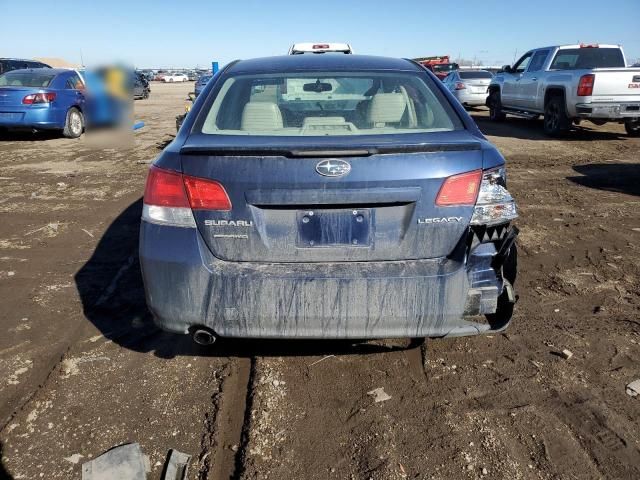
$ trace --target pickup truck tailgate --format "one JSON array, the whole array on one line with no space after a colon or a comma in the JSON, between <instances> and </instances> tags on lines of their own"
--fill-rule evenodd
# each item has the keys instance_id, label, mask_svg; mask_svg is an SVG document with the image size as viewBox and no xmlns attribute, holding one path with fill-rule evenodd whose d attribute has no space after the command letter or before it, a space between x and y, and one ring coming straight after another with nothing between
<instances>
[{"instance_id":1,"label":"pickup truck tailgate","mask_svg":"<svg viewBox=\"0 0 640 480\"><path fill-rule=\"evenodd\" d=\"M594 101L640 101L640 68L621 68L619 69L597 69L593 71L595 74L595 79L592 96Z\"/></svg>"}]
</instances>

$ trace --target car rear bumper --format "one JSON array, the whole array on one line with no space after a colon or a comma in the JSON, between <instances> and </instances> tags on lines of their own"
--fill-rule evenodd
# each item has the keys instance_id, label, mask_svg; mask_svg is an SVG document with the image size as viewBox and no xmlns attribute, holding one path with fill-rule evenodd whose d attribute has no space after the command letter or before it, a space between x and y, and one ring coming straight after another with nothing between
<instances>
[{"instance_id":1,"label":"car rear bumper","mask_svg":"<svg viewBox=\"0 0 640 480\"><path fill-rule=\"evenodd\" d=\"M640 118L640 101L635 102L626 102L622 103L618 102L613 103L605 102L577 103L575 107L577 117L582 118L590 118L608 120L614 120L633 119Z\"/></svg>"},{"instance_id":2,"label":"car rear bumper","mask_svg":"<svg viewBox=\"0 0 640 480\"><path fill-rule=\"evenodd\" d=\"M187 334L195 326L206 326L220 336L266 338L365 338L447 336L472 335L504 328L481 321L471 322L465 316L493 313L505 285L490 265L496 251L493 243L479 245L466 262L446 258L398 262L288 263L266 264L221 261L212 255L196 229L160 226L143 221L141 226L140 260L148 305L158 326L170 331Z\"/></svg>"},{"instance_id":3,"label":"car rear bumper","mask_svg":"<svg viewBox=\"0 0 640 480\"><path fill-rule=\"evenodd\" d=\"M454 92L454 94L460 103L464 105L477 106L484 106L487 99L488 93L484 92L480 93L471 93L464 90L459 90Z\"/></svg>"},{"instance_id":4,"label":"car rear bumper","mask_svg":"<svg viewBox=\"0 0 640 480\"><path fill-rule=\"evenodd\" d=\"M9 128L64 129L64 124L66 112L58 111L58 109L45 107L43 108L16 108L0 106L0 127Z\"/></svg>"}]
</instances>

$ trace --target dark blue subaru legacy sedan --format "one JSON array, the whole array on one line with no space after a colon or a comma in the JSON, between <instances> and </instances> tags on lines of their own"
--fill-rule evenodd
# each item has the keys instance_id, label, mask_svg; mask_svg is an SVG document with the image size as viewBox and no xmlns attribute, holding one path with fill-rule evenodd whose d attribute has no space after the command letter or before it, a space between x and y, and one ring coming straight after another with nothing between
<instances>
[{"instance_id":1,"label":"dark blue subaru legacy sedan","mask_svg":"<svg viewBox=\"0 0 640 480\"><path fill-rule=\"evenodd\" d=\"M199 96L176 137L150 168L145 191L140 242L140 258L148 305L158 325L172 332L190 333L198 343L211 343L218 337L315 338L441 337L477 334L505 329L513 313L517 229L509 224L517 217L515 202L507 190L503 157L483 136L471 118L431 72L408 60L350 55L325 54L278 57L233 62L215 76Z\"/></svg>"}]
</instances>

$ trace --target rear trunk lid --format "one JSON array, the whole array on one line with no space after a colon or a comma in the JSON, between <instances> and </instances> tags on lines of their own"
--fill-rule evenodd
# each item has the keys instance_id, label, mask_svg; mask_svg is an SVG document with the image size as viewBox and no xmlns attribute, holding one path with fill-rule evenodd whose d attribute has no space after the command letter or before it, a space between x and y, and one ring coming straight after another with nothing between
<instances>
[{"instance_id":1,"label":"rear trunk lid","mask_svg":"<svg viewBox=\"0 0 640 480\"><path fill-rule=\"evenodd\" d=\"M240 140L242 147L222 144L211 135L193 134L181 149L182 168L185 175L217 180L227 190L232 206L230 211L195 210L194 214L200 234L212 253L222 260L260 262L330 262L398 260L443 257L452 252L468 228L473 206L437 207L435 200L444 179L452 175L482 168L481 141L465 131L436 134L432 143L416 145L378 145L374 148L355 145L309 150L303 142L309 143L309 139L296 139L300 146L281 147L274 143L265 150L265 138L244 137ZM322 174L327 162L351 167L347 174L334 177Z\"/></svg>"},{"instance_id":2,"label":"rear trunk lid","mask_svg":"<svg viewBox=\"0 0 640 480\"><path fill-rule=\"evenodd\" d=\"M481 78L479 79L466 79L462 81L470 88L473 93L486 93L491 80L490 78L485 79Z\"/></svg>"},{"instance_id":3,"label":"rear trunk lid","mask_svg":"<svg viewBox=\"0 0 640 480\"><path fill-rule=\"evenodd\" d=\"M18 87L2 86L0 89L0 108L7 107L24 107L22 101L26 95L40 91L30 87Z\"/></svg>"}]
</instances>

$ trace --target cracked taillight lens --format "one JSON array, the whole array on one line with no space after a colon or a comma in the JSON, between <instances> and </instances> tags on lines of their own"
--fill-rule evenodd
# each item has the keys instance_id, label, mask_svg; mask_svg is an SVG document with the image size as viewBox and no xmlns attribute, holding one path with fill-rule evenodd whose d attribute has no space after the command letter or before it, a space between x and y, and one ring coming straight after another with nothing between
<instances>
[{"instance_id":1,"label":"cracked taillight lens","mask_svg":"<svg viewBox=\"0 0 640 480\"><path fill-rule=\"evenodd\" d=\"M473 215L470 223L473 225L483 225L487 226L496 225L508 222L518 217L517 208L513 198L506 188L506 180L504 166L500 168L484 171Z\"/></svg>"}]
</instances>

